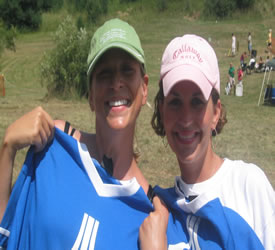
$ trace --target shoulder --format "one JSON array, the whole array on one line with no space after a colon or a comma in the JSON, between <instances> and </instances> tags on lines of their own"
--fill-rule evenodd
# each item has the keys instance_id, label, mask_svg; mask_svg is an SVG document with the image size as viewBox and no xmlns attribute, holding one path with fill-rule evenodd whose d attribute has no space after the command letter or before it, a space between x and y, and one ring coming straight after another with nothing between
<instances>
[{"instance_id":1,"label":"shoulder","mask_svg":"<svg viewBox=\"0 0 275 250\"><path fill-rule=\"evenodd\" d=\"M60 120L54 120L55 127L59 128L61 130L70 135L77 140L80 141L81 136L81 132L72 127L68 121Z\"/></svg>"},{"instance_id":2,"label":"shoulder","mask_svg":"<svg viewBox=\"0 0 275 250\"><path fill-rule=\"evenodd\" d=\"M272 190L273 194L275 194L274 193L273 189L264 172L261 168L256 165L252 163L247 163L241 160L233 160L225 159L225 163L229 169L232 180L240 185L248 191L252 191L257 193L266 190L264 189Z\"/></svg>"},{"instance_id":3,"label":"shoulder","mask_svg":"<svg viewBox=\"0 0 275 250\"><path fill-rule=\"evenodd\" d=\"M60 130L64 131L65 125L66 122L63 120L54 120L55 127L59 128Z\"/></svg>"},{"instance_id":4,"label":"shoulder","mask_svg":"<svg viewBox=\"0 0 275 250\"><path fill-rule=\"evenodd\" d=\"M96 147L96 136L95 134L82 131L76 129L72 127L70 123L68 121L60 120L55 120L54 122L56 127L63 131L69 135L70 135L75 139L81 143L84 143L87 147L89 152L92 157L96 157L95 149Z\"/></svg>"}]
</instances>

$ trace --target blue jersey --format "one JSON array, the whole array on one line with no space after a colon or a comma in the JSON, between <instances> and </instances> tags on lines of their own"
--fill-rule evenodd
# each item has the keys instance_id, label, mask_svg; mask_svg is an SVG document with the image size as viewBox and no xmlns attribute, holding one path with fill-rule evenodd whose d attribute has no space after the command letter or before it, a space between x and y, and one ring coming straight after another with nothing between
<instances>
[{"instance_id":1,"label":"blue jersey","mask_svg":"<svg viewBox=\"0 0 275 250\"><path fill-rule=\"evenodd\" d=\"M253 164L248 164L241 161L232 161L226 158L221 167L215 175L206 181L201 183L191 184L184 183L180 177L176 177L175 185L173 188L165 189L158 187L154 190L166 204L171 212L167 231L168 250L183 249L267 249L271 250L275 249L275 197L273 189L262 170Z\"/></svg>"},{"instance_id":2,"label":"blue jersey","mask_svg":"<svg viewBox=\"0 0 275 250\"><path fill-rule=\"evenodd\" d=\"M33 148L29 150L24 164L15 185L3 219L0 226L0 249L63 249L138 249L138 233L140 225L152 210L152 205L143 190L137 182L135 178L129 181L120 182L109 175L100 165L97 161L91 158L85 146L56 128L54 140L41 153L34 153Z\"/></svg>"}]
</instances>

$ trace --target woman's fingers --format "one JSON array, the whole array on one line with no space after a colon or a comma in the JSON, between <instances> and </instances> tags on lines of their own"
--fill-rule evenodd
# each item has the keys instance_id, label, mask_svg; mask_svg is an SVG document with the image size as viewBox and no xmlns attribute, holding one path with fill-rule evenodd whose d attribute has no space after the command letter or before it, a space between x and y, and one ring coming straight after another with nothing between
<instances>
[{"instance_id":1,"label":"woman's fingers","mask_svg":"<svg viewBox=\"0 0 275 250\"><path fill-rule=\"evenodd\" d=\"M32 145L36 146L36 151L40 151L44 148L48 141L52 139L54 134L54 123L52 119L47 112L43 110L40 106L30 112L24 115L13 123L9 127L6 132L6 140L9 145L16 151L25 147Z\"/></svg>"},{"instance_id":2,"label":"woman's fingers","mask_svg":"<svg viewBox=\"0 0 275 250\"><path fill-rule=\"evenodd\" d=\"M168 223L169 213L168 209L167 208L159 197L155 196L153 200L154 209L144 221L140 228L139 232L139 236L140 246L142 250L150 249L154 249L159 250L167 249L167 241L166 232Z\"/></svg>"}]
</instances>

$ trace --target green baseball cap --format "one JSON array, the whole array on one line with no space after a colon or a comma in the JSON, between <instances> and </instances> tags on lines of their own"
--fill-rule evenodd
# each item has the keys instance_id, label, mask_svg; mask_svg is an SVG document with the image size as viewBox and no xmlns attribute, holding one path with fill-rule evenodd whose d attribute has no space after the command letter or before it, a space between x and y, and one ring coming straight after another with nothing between
<instances>
[{"instance_id":1,"label":"green baseball cap","mask_svg":"<svg viewBox=\"0 0 275 250\"><path fill-rule=\"evenodd\" d=\"M127 52L132 56L138 61L145 66L144 52L141 46L140 40L134 28L127 23L119 19L115 18L105 22L102 26L97 29L92 38L88 57L87 61L88 65L88 69L87 74L89 81L91 73L92 72L96 63L101 56L108 50L112 48L119 48Z\"/></svg>"}]
</instances>

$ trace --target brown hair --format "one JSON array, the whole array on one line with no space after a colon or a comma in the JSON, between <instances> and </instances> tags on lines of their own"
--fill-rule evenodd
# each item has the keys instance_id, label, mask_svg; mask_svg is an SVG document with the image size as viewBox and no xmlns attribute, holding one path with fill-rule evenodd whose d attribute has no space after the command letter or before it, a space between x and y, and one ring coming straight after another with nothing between
<instances>
[{"instance_id":1,"label":"brown hair","mask_svg":"<svg viewBox=\"0 0 275 250\"><path fill-rule=\"evenodd\" d=\"M152 117L151 122L152 127L157 135L163 137L166 135L159 109L161 103L162 105L164 101L163 84L161 80L159 83L159 90L156 95L154 101L154 112ZM223 106L222 104L220 117L215 129L215 130L212 131L212 136L215 136L221 132L224 126L227 122L226 114L226 110L224 104ZM213 88L211 93L211 97L214 105L216 105L218 101L220 98L220 96L218 92L215 88Z\"/></svg>"}]
</instances>

